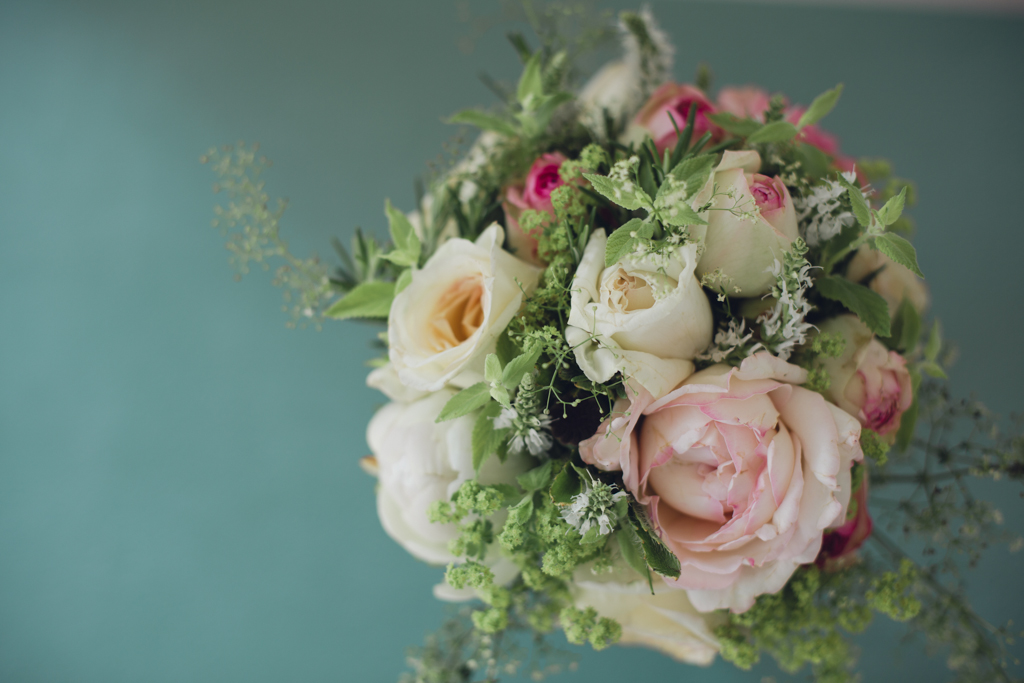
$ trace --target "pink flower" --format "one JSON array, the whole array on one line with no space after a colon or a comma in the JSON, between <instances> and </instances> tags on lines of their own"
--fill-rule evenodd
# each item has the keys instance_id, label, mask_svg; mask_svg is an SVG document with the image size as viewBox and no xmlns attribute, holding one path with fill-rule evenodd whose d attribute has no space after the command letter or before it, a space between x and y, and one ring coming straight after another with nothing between
<instances>
[{"instance_id":1,"label":"pink flower","mask_svg":"<svg viewBox=\"0 0 1024 683\"><path fill-rule=\"evenodd\" d=\"M631 137L637 137L636 130L638 128L650 135L659 153L674 146L678 138L676 128L682 130L685 126L690 107L695 104L696 108L692 143L709 131L712 135L711 142L717 142L721 137L722 131L707 118L708 114L716 113L715 107L702 91L694 86L667 83L658 88L636 116L634 122L634 133Z\"/></svg>"},{"instance_id":2,"label":"pink flower","mask_svg":"<svg viewBox=\"0 0 1024 683\"><path fill-rule=\"evenodd\" d=\"M729 113L740 118L749 118L759 121L763 121L764 114L769 109L770 97L766 91L756 86L747 86L738 87L724 87L719 92L717 100L717 108L721 111Z\"/></svg>"},{"instance_id":3,"label":"pink flower","mask_svg":"<svg viewBox=\"0 0 1024 683\"><path fill-rule=\"evenodd\" d=\"M778 176L773 178L760 174L753 174L748 177L748 185L756 205L766 219L772 222L765 214L781 210L789 200L789 193Z\"/></svg>"},{"instance_id":4,"label":"pink flower","mask_svg":"<svg viewBox=\"0 0 1024 683\"><path fill-rule=\"evenodd\" d=\"M854 561L854 554L870 536L873 529L873 522L867 507L868 491L868 475L866 469L860 484L854 492L851 500L845 524L825 534L821 551L816 561L819 566L828 570L840 569Z\"/></svg>"},{"instance_id":5,"label":"pink flower","mask_svg":"<svg viewBox=\"0 0 1024 683\"><path fill-rule=\"evenodd\" d=\"M863 427L871 429L879 434L894 437L900 426L902 415L913 403L912 381L905 361L900 354L889 350L874 338L870 330L854 315L844 315L829 320L819 326L822 333L839 334L845 339L846 345L840 358L826 358L821 361L831 380L827 394L839 407L857 417Z\"/></svg>"},{"instance_id":6,"label":"pink flower","mask_svg":"<svg viewBox=\"0 0 1024 683\"><path fill-rule=\"evenodd\" d=\"M565 184L560 175L559 170L566 157L559 152L544 154L534 161L523 184L510 186L506 188L503 206L510 245L517 256L535 265L544 265L539 257L537 239L541 230L537 227L529 233L524 232L520 227L518 220L523 210L533 210L547 213L553 218L555 214L551 199L552 192L558 187Z\"/></svg>"},{"instance_id":7,"label":"pink flower","mask_svg":"<svg viewBox=\"0 0 1024 683\"><path fill-rule=\"evenodd\" d=\"M646 405L641 395L634 396L628 419L613 416L581 451L585 461L606 469L622 469L626 488L646 507L662 539L681 562L680 577L665 582L687 591L696 609L703 611L727 608L739 613L750 608L758 594L778 592L799 565L813 562L818 555L825 529L842 524L850 495L850 466L862 458L857 421L815 393L796 385L806 380L806 372L764 352L746 359L739 369L720 364L694 374L662 399ZM611 461L618 455L618 468Z\"/></svg>"}]
</instances>

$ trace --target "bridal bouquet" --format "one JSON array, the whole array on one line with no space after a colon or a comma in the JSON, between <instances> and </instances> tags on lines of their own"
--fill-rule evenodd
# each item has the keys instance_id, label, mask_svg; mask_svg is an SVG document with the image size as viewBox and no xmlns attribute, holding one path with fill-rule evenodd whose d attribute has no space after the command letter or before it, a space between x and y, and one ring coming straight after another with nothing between
<instances>
[{"instance_id":1,"label":"bridal bouquet","mask_svg":"<svg viewBox=\"0 0 1024 683\"><path fill-rule=\"evenodd\" d=\"M411 680L491 680L526 665L543 675L550 646L540 639L530 651L514 631L544 634L559 628L571 644L641 644L692 664L707 664L719 656L747 669L767 652L788 672L809 664L820 681L850 678L853 653L847 634L863 631L876 611L922 632L964 681L1006 677L1008 630L989 625L972 610L961 592L960 569L1000 536L998 511L966 488L970 477L1021 479L1024 447L1018 430L1005 437L980 403L950 399L944 382L947 357L937 323L924 323L929 300L904 213L914 189L879 161L853 161L819 124L840 99L840 85L804 106L754 86L712 88L705 68L691 85L672 81L673 48L646 11L618 18L624 53L573 92L578 53L595 32L573 40L538 14L539 47L511 36L524 70L498 109L461 111L451 121L482 131L463 157L437 172L408 215L386 202L390 244L356 233L351 250L339 247L340 269L292 256L277 232L283 205L271 209L258 176L265 164L247 147L209 153L233 201L218 213L239 266L282 256L279 273L298 321L355 318L386 321L385 353L367 378L389 401L371 420L363 468L377 478L378 513L384 530L416 558L446 568L434 595L471 605L411 657Z\"/></svg>"}]
</instances>

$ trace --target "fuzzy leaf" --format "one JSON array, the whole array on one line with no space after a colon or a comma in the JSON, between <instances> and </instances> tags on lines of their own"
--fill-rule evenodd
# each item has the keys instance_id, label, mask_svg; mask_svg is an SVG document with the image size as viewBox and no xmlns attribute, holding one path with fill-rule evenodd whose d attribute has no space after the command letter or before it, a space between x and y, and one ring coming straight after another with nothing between
<instances>
[{"instance_id":1,"label":"fuzzy leaf","mask_svg":"<svg viewBox=\"0 0 1024 683\"><path fill-rule=\"evenodd\" d=\"M551 486L550 493L553 502L560 505L568 504L572 502L572 498L577 495L582 491L582 483L579 476L575 470L571 465L566 465L559 474L555 476Z\"/></svg>"},{"instance_id":2,"label":"fuzzy leaf","mask_svg":"<svg viewBox=\"0 0 1024 683\"><path fill-rule=\"evenodd\" d=\"M797 125L801 129L814 124L826 116L835 106L843 90L843 84L839 84L834 88L827 91L816 97L810 106L801 116Z\"/></svg>"},{"instance_id":3,"label":"fuzzy leaf","mask_svg":"<svg viewBox=\"0 0 1024 683\"><path fill-rule=\"evenodd\" d=\"M707 118L716 125L728 132L738 136L747 137L763 127L763 124L750 118L739 118L732 114L724 112L719 113L708 114Z\"/></svg>"},{"instance_id":4,"label":"fuzzy leaf","mask_svg":"<svg viewBox=\"0 0 1024 683\"><path fill-rule=\"evenodd\" d=\"M389 221L389 229L395 248L393 252L384 257L399 265L410 266L417 266L421 252L421 244L412 225L405 214L394 207L388 198L385 205L385 212Z\"/></svg>"},{"instance_id":5,"label":"fuzzy leaf","mask_svg":"<svg viewBox=\"0 0 1024 683\"><path fill-rule=\"evenodd\" d=\"M687 199L691 198L703 188L711 174L717 157L711 153L687 158L675 166L669 174L685 183L687 188Z\"/></svg>"},{"instance_id":6,"label":"fuzzy leaf","mask_svg":"<svg viewBox=\"0 0 1024 683\"><path fill-rule=\"evenodd\" d=\"M472 457L474 470L478 472L486 458L497 452L499 447L505 441L509 429L496 429L493 424L493 418L499 414L501 409L500 405L491 401L481 410L476 419L473 430L471 439Z\"/></svg>"},{"instance_id":7,"label":"fuzzy leaf","mask_svg":"<svg viewBox=\"0 0 1024 683\"><path fill-rule=\"evenodd\" d=\"M900 217L904 208L907 191L906 185L898 195L892 197L886 203L878 212L878 217L880 222L887 226L894 224Z\"/></svg>"},{"instance_id":8,"label":"fuzzy leaf","mask_svg":"<svg viewBox=\"0 0 1024 683\"><path fill-rule=\"evenodd\" d=\"M485 366L484 375L486 380L491 383L500 383L502 379L502 367L500 362L495 354L488 354L485 359Z\"/></svg>"},{"instance_id":9,"label":"fuzzy leaf","mask_svg":"<svg viewBox=\"0 0 1024 683\"><path fill-rule=\"evenodd\" d=\"M788 121L780 120L765 125L747 137L747 143L752 144L770 143L787 141L793 138L798 132L797 127Z\"/></svg>"},{"instance_id":10,"label":"fuzzy leaf","mask_svg":"<svg viewBox=\"0 0 1024 683\"><path fill-rule=\"evenodd\" d=\"M610 267L619 261L622 257L631 252L636 245L637 238L641 235L640 230L643 224L642 220L634 218L611 233L606 242L605 259L605 267ZM638 234L635 238L632 233ZM653 226L651 226L652 231L653 235Z\"/></svg>"},{"instance_id":11,"label":"fuzzy leaf","mask_svg":"<svg viewBox=\"0 0 1024 683\"><path fill-rule=\"evenodd\" d=\"M543 464L526 472L516 477L517 482L524 490L529 492L541 490L547 488L552 480L552 475L553 461L549 460Z\"/></svg>"},{"instance_id":12,"label":"fuzzy leaf","mask_svg":"<svg viewBox=\"0 0 1024 683\"><path fill-rule=\"evenodd\" d=\"M524 375L533 370L542 352L542 347L538 344L533 344L527 351L510 361L505 367L501 376L501 380L505 387L511 390L516 388L520 383Z\"/></svg>"},{"instance_id":13,"label":"fuzzy leaf","mask_svg":"<svg viewBox=\"0 0 1024 683\"><path fill-rule=\"evenodd\" d=\"M916 251L912 244L904 238L894 233L884 233L874 239L874 246L895 262L908 268L920 277L924 276L918 265Z\"/></svg>"},{"instance_id":14,"label":"fuzzy leaf","mask_svg":"<svg viewBox=\"0 0 1024 683\"><path fill-rule=\"evenodd\" d=\"M486 131L492 131L508 137L514 137L518 133L515 127L510 123L496 116L477 110L470 109L459 112L454 115L449 119L449 123L471 125Z\"/></svg>"},{"instance_id":15,"label":"fuzzy leaf","mask_svg":"<svg viewBox=\"0 0 1024 683\"><path fill-rule=\"evenodd\" d=\"M871 213L870 208L861 191L861 189L846 179L840 174L837 179L839 183L845 187L852 206L852 211L858 223L865 228L871 227Z\"/></svg>"},{"instance_id":16,"label":"fuzzy leaf","mask_svg":"<svg viewBox=\"0 0 1024 683\"><path fill-rule=\"evenodd\" d=\"M528 523L533 514L534 510L533 493L528 493L514 506L509 508L509 513L506 524L513 524L519 526Z\"/></svg>"},{"instance_id":17,"label":"fuzzy leaf","mask_svg":"<svg viewBox=\"0 0 1024 683\"><path fill-rule=\"evenodd\" d=\"M814 285L815 289L824 297L839 302L855 314L879 337L889 337L891 333L890 328L891 323L886 302L880 295L868 288L840 277L832 276L824 276L817 279Z\"/></svg>"},{"instance_id":18,"label":"fuzzy leaf","mask_svg":"<svg viewBox=\"0 0 1024 683\"><path fill-rule=\"evenodd\" d=\"M387 318L395 293L395 283L377 281L360 284L352 290L343 298L336 302L325 311L324 316L336 319L359 318Z\"/></svg>"},{"instance_id":19,"label":"fuzzy leaf","mask_svg":"<svg viewBox=\"0 0 1024 683\"><path fill-rule=\"evenodd\" d=\"M492 398L504 407L511 408L511 401L509 392L504 386L500 384L490 384L489 389L489 393Z\"/></svg>"},{"instance_id":20,"label":"fuzzy leaf","mask_svg":"<svg viewBox=\"0 0 1024 683\"><path fill-rule=\"evenodd\" d=\"M624 184L608 177L592 174L583 174L597 192L613 203L629 210L639 209L643 204L637 193L638 188L634 182L629 184L633 186L628 192Z\"/></svg>"},{"instance_id":21,"label":"fuzzy leaf","mask_svg":"<svg viewBox=\"0 0 1024 683\"><path fill-rule=\"evenodd\" d=\"M405 268L396 280L394 293L396 296L410 284L412 280L412 268Z\"/></svg>"},{"instance_id":22,"label":"fuzzy leaf","mask_svg":"<svg viewBox=\"0 0 1024 683\"><path fill-rule=\"evenodd\" d=\"M616 534L621 553L627 564L641 575L647 577L650 582L650 573L643 552L641 541L631 523L621 524L619 531Z\"/></svg>"},{"instance_id":23,"label":"fuzzy leaf","mask_svg":"<svg viewBox=\"0 0 1024 683\"><path fill-rule=\"evenodd\" d=\"M485 382L478 382L452 396L445 405L435 422L441 422L458 418L468 414L485 405L490 399L489 383Z\"/></svg>"},{"instance_id":24,"label":"fuzzy leaf","mask_svg":"<svg viewBox=\"0 0 1024 683\"><path fill-rule=\"evenodd\" d=\"M658 210L658 216L664 223L679 227L683 227L691 225L707 225L707 221L704 219L688 205L683 203L679 203Z\"/></svg>"},{"instance_id":25,"label":"fuzzy leaf","mask_svg":"<svg viewBox=\"0 0 1024 683\"><path fill-rule=\"evenodd\" d=\"M661 540L651 526L646 513L638 503L632 503L629 509L629 519L641 543L648 566L660 575L675 578L679 577L681 568L679 560Z\"/></svg>"}]
</instances>

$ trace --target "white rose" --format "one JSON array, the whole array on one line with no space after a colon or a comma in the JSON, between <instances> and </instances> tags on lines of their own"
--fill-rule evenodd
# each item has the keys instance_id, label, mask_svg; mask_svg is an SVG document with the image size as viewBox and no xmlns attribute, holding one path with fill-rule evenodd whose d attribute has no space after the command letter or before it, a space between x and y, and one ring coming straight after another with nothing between
<instances>
[{"instance_id":1,"label":"white rose","mask_svg":"<svg viewBox=\"0 0 1024 683\"><path fill-rule=\"evenodd\" d=\"M697 258L697 244L678 246L668 257L632 255L609 268L604 267L606 236L602 228L592 234L572 283L571 304L566 337L584 374L594 382L607 382L617 372L634 379L656 398L666 394L694 371L692 359L710 343L713 323L710 305L694 274Z\"/></svg>"},{"instance_id":2,"label":"white rose","mask_svg":"<svg viewBox=\"0 0 1024 683\"><path fill-rule=\"evenodd\" d=\"M762 162L756 151L737 152L727 151L708 184L715 192L712 208L704 215L707 221L704 251L696 270L699 277L720 269L724 277L722 284L730 294L737 293L744 297L760 296L769 291L776 281L769 269L776 259L781 262L792 241L798 236L798 224L792 200L787 189L779 179L756 174Z\"/></svg>"},{"instance_id":3,"label":"white rose","mask_svg":"<svg viewBox=\"0 0 1024 683\"><path fill-rule=\"evenodd\" d=\"M639 107L642 94L639 84L640 80L639 68L623 59L608 63L590 78L578 95L577 99L581 112L581 122L603 137L605 132L605 110L614 122L620 122L630 116Z\"/></svg>"},{"instance_id":4,"label":"white rose","mask_svg":"<svg viewBox=\"0 0 1024 683\"><path fill-rule=\"evenodd\" d=\"M867 286L882 296L888 304L890 315L894 315L905 297L921 315L927 310L929 303L928 291L922 279L907 268L894 262L887 256L865 244L858 251L850 262L845 275L850 281L859 282L870 277Z\"/></svg>"},{"instance_id":5,"label":"white rose","mask_svg":"<svg viewBox=\"0 0 1024 683\"><path fill-rule=\"evenodd\" d=\"M436 416L455 392L446 389L411 403L389 403L375 414L368 425L367 440L376 460L378 478L377 503L379 517L386 532L413 556L428 563L444 564L457 559L449 552L448 543L459 535L456 525L431 522L428 516L429 507L438 500L449 500L464 482L474 477L471 443L475 417L469 416L435 424ZM494 457L485 462L476 478L482 484L513 483L515 476L527 470L527 460L510 455L504 464Z\"/></svg>"},{"instance_id":6,"label":"white rose","mask_svg":"<svg viewBox=\"0 0 1024 683\"><path fill-rule=\"evenodd\" d=\"M712 629L725 620L721 614L702 614L693 607L685 591L669 587L659 577L654 576L655 595L651 594L647 581L625 583L577 580L573 583L572 592L575 605L579 608L593 607L600 616L616 620L622 627L621 644L642 646L658 650L684 663L703 665L711 664L720 647Z\"/></svg>"},{"instance_id":7,"label":"white rose","mask_svg":"<svg viewBox=\"0 0 1024 683\"><path fill-rule=\"evenodd\" d=\"M493 223L474 243L458 237L442 244L421 270L414 271L409 286L396 296L391 306L388 327L390 360L402 383L417 390L436 391L448 383L464 387L482 379L484 357L494 349L495 341L519 309L526 292L532 291L542 270L518 259L502 249L503 233L501 226Z\"/></svg>"}]
</instances>

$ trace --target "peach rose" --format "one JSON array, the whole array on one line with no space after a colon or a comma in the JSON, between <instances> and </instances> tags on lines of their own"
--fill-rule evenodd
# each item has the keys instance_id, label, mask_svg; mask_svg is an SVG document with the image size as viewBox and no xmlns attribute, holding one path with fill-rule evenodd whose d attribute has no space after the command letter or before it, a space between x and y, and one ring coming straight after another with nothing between
<instances>
[{"instance_id":1,"label":"peach rose","mask_svg":"<svg viewBox=\"0 0 1024 683\"><path fill-rule=\"evenodd\" d=\"M493 223L474 243L458 237L444 242L421 269L413 271L411 283L393 300L388 319L389 354L392 366L403 386L424 391L437 391L447 384L464 387L483 379L484 358L494 349L497 338L520 308L523 298L535 287L542 270L516 258L502 249L503 234L501 226Z\"/></svg>"},{"instance_id":2,"label":"peach rose","mask_svg":"<svg viewBox=\"0 0 1024 683\"><path fill-rule=\"evenodd\" d=\"M694 142L706 133L712 133L711 143L716 142L722 137L722 131L706 117L715 112L715 107L703 92L694 86L685 84L665 83L655 91L637 114L625 137L627 142L640 142L646 134L652 138L659 153L668 148L674 147L678 138L675 128L684 129L691 104L696 106L692 142Z\"/></svg>"},{"instance_id":3,"label":"peach rose","mask_svg":"<svg viewBox=\"0 0 1024 683\"><path fill-rule=\"evenodd\" d=\"M871 331L855 315L843 315L829 320L819 326L820 332L841 335L847 342L841 357L835 358L823 358L821 362L831 381L827 396L845 411L857 417L863 427L873 430L881 435L890 435L893 439L900 426L901 416L913 403L912 381L904 359L900 354L889 350L875 338Z\"/></svg>"},{"instance_id":4,"label":"peach rose","mask_svg":"<svg viewBox=\"0 0 1024 683\"><path fill-rule=\"evenodd\" d=\"M764 352L748 357L738 369L718 364L688 377L679 388L649 405L639 393L631 410L641 409L643 415L613 416L581 453L588 462L601 454L610 469L628 470L625 486L646 507L662 539L681 561L680 577L666 582L685 591L700 612L726 608L738 613L749 609L758 595L780 591L799 565L812 563L818 555L825 529L843 524L850 495L852 462L863 458L859 444L860 426L855 419L813 392L798 386L806 380L806 371ZM610 461L608 447L612 443L629 444L614 451L621 458L618 469Z\"/></svg>"},{"instance_id":5,"label":"peach rose","mask_svg":"<svg viewBox=\"0 0 1024 683\"><path fill-rule=\"evenodd\" d=\"M506 189L503 203L509 242L513 252L518 257L535 265L544 265L538 255L538 246L539 228L527 233L521 229L518 220L523 210L534 210L546 213L554 218L555 214L550 195L554 189L564 184L559 172L562 163L567 160L565 156L558 152L545 154L534 161L522 185L513 185Z\"/></svg>"}]
</instances>

